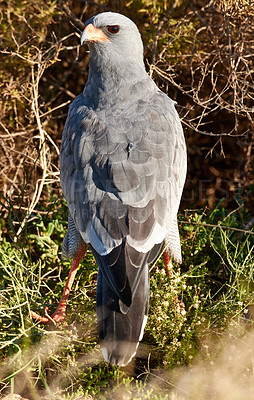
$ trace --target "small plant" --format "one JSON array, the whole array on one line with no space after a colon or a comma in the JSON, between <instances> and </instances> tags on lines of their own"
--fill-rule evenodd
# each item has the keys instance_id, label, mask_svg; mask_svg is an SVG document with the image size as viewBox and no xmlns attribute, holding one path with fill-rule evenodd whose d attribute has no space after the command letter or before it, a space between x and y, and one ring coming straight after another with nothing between
<instances>
[{"instance_id":1,"label":"small plant","mask_svg":"<svg viewBox=\"0 0 254 400\"><path fill-rule=\"evenodd\" d=\"M253 233L249 232L239 239L243 232L235 231L242 223L242 209L230 213L222 207L216 207L212 212L208 213L195 212L181 217L180 223L183 240L183 266L174 268L170 279L163 270L163 265L158 264L152 272L151 279L151 296L149 324L145 336L157 350L157 355L161 353L161 362L170 367L180 364L192 362L193 358L199 349L201 337L212 332L217 333L226 329L232 318L239 317L254 300L253 290L254 246ZM245 218L249 217L248 212L245 212Z\"/></svg>"}]
</instances>

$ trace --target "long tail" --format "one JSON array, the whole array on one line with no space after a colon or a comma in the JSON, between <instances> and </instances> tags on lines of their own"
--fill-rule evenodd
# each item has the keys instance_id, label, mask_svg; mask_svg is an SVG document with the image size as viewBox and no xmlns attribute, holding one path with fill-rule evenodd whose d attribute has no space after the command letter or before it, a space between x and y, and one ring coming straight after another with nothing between
<instances>
[{"instance_id":1,"label":"long tail","mask_svg":"<svg viewBox=\"0 0 254 400\"><path fill-rule=\"evenodd\" d=\"M97 288L97 311L98 325L101 342L101 348L105 361L109 362L116 365L124 366L129 363L136 353L139 341L142 340L144 328L146 324L148 311L149 293L149 279L148 264L143 269L143 270L135 296L133 298L131 306L123 308L119 303L119 298L109 285L99 269Z\"/></svg>"},{"instance_id":2,"label":"long tail","mask_svg":"<svg viewBox=\"0 0 254 400\"><path fill-rule=\"evenodd\" d=\"M123 366L127 365L131 360L135 356L139 342L142 338L147 319L149 300L149 269L148 265L158 253L160 249L160 245L147 254L141 253L137 254L139 266L135 265L133 254L124 244L119 247L117 257L113 257L113 262L111 256L101 256L92 249L99 266L99 270L97 282L97 312L98 326L101 342L101 347L104 359L112 364Z\"/></svg>"}]
</instances>

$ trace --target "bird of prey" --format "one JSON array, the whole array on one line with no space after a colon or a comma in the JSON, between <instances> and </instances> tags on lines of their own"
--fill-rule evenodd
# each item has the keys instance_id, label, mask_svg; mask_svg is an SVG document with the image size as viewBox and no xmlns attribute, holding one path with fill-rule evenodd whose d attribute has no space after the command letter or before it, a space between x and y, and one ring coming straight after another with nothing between
<instances>
[{"instance_id":1,"label":"bird of prey","mask_svg":"<svg viewBox=\"0 0 254 400\"><path fill-rule=\"evenodd\" d=\"M103 12L89 19L81 36L81 44L88 44L90 53L89 76L84 90L71 104L63 132L60 159L60 176L62 189L69 208L68 229L63 244L63 256L73 259L71 270L60 304L52 317L41 317L33 312L33 317L42 322L59 321L65 317L66 305L72 282L79 263L89 243L98 265L97 292L96 297L98 326L104 359L113 364L124 366L133 358L143 334L147 319L149 299L149 266L165 249L164 258L167 264L172 256L176 262L181 262L181 251L177 220L177 214L186 174L186 147L181 123L173 101L159 89L146 72L143 60L143 46L140 34L135 24L126 16L112 12Z\"/></svg>"}]
</instances>

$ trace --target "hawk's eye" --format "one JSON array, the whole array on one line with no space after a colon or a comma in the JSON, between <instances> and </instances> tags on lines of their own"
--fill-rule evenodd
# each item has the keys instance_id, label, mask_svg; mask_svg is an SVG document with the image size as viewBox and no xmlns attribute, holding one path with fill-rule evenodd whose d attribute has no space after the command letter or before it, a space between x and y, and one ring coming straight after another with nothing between
<instances>
[{"instance_id":1,"label":"hawk's eye","mask_svg":"<svg viewBox=\"0 0 254 400\"><path fill-rule=\"evenodd\" d=\"M107 26L108 33L109 31L111 34L115 34L118 33L119 29L119 25L110 25L112 26Z\"/></svg>"}]
</instances>

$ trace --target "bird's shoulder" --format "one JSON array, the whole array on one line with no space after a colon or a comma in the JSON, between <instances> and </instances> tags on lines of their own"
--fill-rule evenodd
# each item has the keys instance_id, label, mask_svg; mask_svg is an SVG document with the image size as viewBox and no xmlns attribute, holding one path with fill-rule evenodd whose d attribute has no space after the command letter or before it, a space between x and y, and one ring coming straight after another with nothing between
<instances>
[{"instance_id":1,"label":"bird's shoulder","mask_svg":"<svg viewBox=\"0 0 254 400\"><path fill-rule=\"evenodd\" d=\"M105 132L110 136L109 139L113 139L124 142L134 140L136 143L143 136L154 138L156 143L156 137L159 135L162 142L168 137L172 140L177 136L182 136L182 130L178 115L175 109L175 102L170 99L166 94L159 90L152 80L148 76L148 79L143 79L136 83L128 86L128 90L117 91L112 89L112 93L101 93L99 104L93 105L89 96L91 90L84 90L73 102L70 107L63 133L62 148L70 142L73 143L76 138L80 140L82 136L91 141L95 141Z\"/></svg>"}]
</instances>

